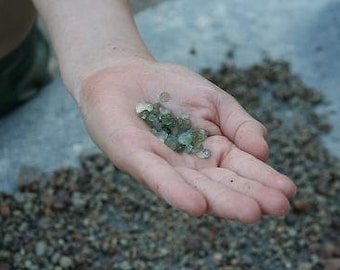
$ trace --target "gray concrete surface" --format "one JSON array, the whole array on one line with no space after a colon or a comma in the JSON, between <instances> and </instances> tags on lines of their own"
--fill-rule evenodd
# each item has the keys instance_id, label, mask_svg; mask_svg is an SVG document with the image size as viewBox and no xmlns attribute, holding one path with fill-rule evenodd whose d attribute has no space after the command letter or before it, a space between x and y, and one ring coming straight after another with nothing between
<instances>
[{"instance_id":1,"label":"gray concrete surface","mask_svg":"<svg viewBox=\"0 0 340 270\"><path fill-rule=\"evenodd\" d=\"M233 49L235 53L234 63L239 66L247 66L267 57L291 61L293 71L300 76L306 84L322 91L332 103L325 110L331 112L331 122L335 126L330 135L324 136L324 141L331 151L340 157L340 45L340 2L336 0L302 0L298 1L262 0L209 0L179 0L175 1L167 1L143 11L135 17L141 33L150 49L158 60L183 64L197 71L204 67L217 68L225 59L227 49ZM44 89L38 97L7 117L0 119L0 188L9 191L15 187L15 182L21 169L23 177L28 172L21 167L34 167L48 173L58 167L65 165L78 165L78 154L84 151L96 151L95 146L88 137L81 122L77 108L64 89L59 78ZM191 48L195 48L197 54L192 56L189 52Z\"/></svg>"}]
</instances>

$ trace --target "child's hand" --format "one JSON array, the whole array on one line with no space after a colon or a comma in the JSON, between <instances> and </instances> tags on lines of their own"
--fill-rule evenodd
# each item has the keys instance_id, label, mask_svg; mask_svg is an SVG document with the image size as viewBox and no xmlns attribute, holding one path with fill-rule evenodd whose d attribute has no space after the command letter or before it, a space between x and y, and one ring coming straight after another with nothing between
<instances>
[{"instance_id":1,"label":"child's hand","mask_svg":"<svg viewBox=\"0 0 340 270\"><path fill-rule=\"evenodd\" d=\"M80 106L89 132L93 139L118 168L122 169L170 204L194 216L209 214L246 223L256 222L263 215L284 215L289 208L288 198L295 194L296 187L289 178L279 173L263 162L267 158L268 148L264 138L266 131L263 125L247 114L234 98L197 74L183 67L149 61L140 60L117 67L107 68L97 72L84 82L80 97ZM179 154L173 151L152 134L147 126L136 114L135 107L140 100L157 102L160 94L165 91L171 94L171 99L164 105L176 113L188 112L193 128L203 128L209 132L209 136L203 145L213 153L209 159L201 159L191 154Z\"/></svg>"}]
</instances>

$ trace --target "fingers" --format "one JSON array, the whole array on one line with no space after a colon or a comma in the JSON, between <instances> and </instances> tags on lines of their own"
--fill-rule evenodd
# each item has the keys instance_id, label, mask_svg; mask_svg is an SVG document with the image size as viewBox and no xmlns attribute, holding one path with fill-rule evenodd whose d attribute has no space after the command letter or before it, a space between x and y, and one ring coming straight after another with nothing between
<instances>
[{"instance_id":1,"label":"fingers","mask_svg":"<svg viewBox=\"0 0 340 270\"><path fill-rule=\"evenodd\" d=\"M185 182L181 175L176 172L169 162L180 162L176 158L177 154L161 142L153 135L149 132L133 128L126 128L116 133L112 136L113 139L109 141L113 144L106 147L106 152L112 161L121 169L128 173L142 184L146 186L157 195L171 205L184 211L193 216L198 216L206 213L207 205L205 198L200 192ZM115 146L118 141L120 146ZM167 160L161 157L163 156L167 157Z\"/></svg>"},{"instance_id":2,"label":"fingers","mask_svg":"<svg viewBox=\"0 0 340 270\"><path fill-rule=\"evenodd\" d=\"M262 213L260 206L256 200L243 194L230 189L221 183L214 181L200 172L189 168L180 167L176 169L188 183L193 186L203 194L204 194L208 203L208 212L214 215L225 218L239 221L248 224L252 223L260 219Z\"/></svg>"},{"instance_id":3,"label":"fingers","mask_svg":"<svg viewBox=\"0 0 340 270\"><path fill-rule=\"evenodd\" d=\"M242 177L231 171L221 168L216 168L212 169L206 169L201 172L217 183L221 185L225 188L232 190L241 194L249 197L253 199L257 202L261 209L264 214L275 215L282 215L286 213L289 209L289 202L285 195L284 195L279 191L275 189L270 188L256 181Z\"/></svg>"},{"instance_id":4,"label":"fingers","mask_svg":"<svg viewBox=\"0 0 340 270\"><path fill-rule=\"evenodd\" d=\"M212 154L212 158L211 159L216 161L216 167L224 168L234 172L238 175L243 177L260 183L268 187L278 190L284 194L289 198L294 196L296 192L296 187L292 180L286 176L278 172L268 165L250 154L243 151L234 145L226 138L222 136L209 137L204 146L211 150ZM201 168L208 168L208 166L201 166Z\"/></svg>"},{"instance_id":5,"label":"fingers","mask_svg":"<svg viewBox=\"0 0 340 270\"><path fill-rule=\"evenodd\" d=\"M131 164L131 168L129 172L133 177L151 189L155 193L169 204L182 210L193 216L198 216L203 214L206 212L207 206L205 198L201 193L185 182L181 175L172 168L167 162L151 152L143 151L139 151L129 156L129 163Z\"/></svg>"},{"instance_id":6,"label":"fingers","mask_svg":"<svg viewBox=\"0 0 340 270\"><path fill-rule=\"evenodd\" d=\"M248 178L258 182L268 187L279 190L289 198L294 196L296 192L296 187L292 180L291 180L286 176L278 172L265 163L257 159L253 156L241 150L236 147L233 147L224 158L220 163L220 167L229 169L230 170L245 178Z\"/></svg>"},{"instance_id":7,"label":"fingers","mask_svg":"<svg viewBox=\"0 0 340 270\"><path fill-rule=\"evenodd\" d=\"M264 138L267 133L266 129L261 123L250 116L239 104L233 97L223 91L219 92L217 106L220 122L220 126L223 134L230 139L241 149L249 153L262 160L266 160L268 156L268 146Z\"/></svg>"}]
</instances>

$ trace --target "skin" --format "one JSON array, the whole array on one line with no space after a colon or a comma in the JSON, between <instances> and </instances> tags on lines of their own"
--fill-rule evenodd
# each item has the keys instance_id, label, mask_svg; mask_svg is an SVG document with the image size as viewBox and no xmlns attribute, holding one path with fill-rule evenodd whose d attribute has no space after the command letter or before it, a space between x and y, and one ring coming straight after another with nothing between
<instances>
[{"instance_id":1,"label":"skin","mask_svg":"<svg viewBox=\"0 0 340 270\"><path fill-rule=\"evenodd\" d=\"M209 214L246 223L252 223L260 219L262 215L284 215L289 209L289 198L295 195L296 188L291 180L264 163L268 155L268 147L265 140L266 130L263 125L248 115L234 98L197 74L184 67L176 65L156 62L139 36L127 0L104 0L100 1L84 0L62 1L46 0L33 0L35 5L47 28L59 61L63 81L79 107L90 136L118 168L125 171L168 203L194 216ZM193 126L208 130L209 136L204 145L212 151L212 156L208 159L200 159L193 155L175 153L150 133L148 128L135 112L135 104L142 100L153 102L157 101L162 90L170 93L171 99L166 104L172 111L189 113Z\"/></svg>"}]
</instances>

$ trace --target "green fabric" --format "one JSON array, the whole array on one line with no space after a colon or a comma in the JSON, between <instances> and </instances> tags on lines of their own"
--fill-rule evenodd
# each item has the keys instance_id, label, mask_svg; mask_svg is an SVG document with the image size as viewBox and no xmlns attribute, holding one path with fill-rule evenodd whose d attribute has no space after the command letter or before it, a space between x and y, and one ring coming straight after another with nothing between
<instances>
[{"instance_id":1,"label":"green fabric","mask_svg":"<svg viewBox=\"0 0 340 270\"><path fill-rule=\"evenodd\" d=\"M44 85L50 81L52 77L48 71L48 63L50 54L50 50L47 41L36 25L35 25L29 35L20 46L8 55L0 59L0 116L7 113L11 110L33 97L39 90Z\"/></svg>"}]
</instances>

